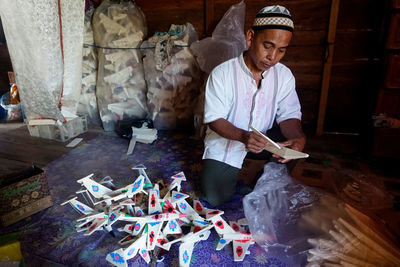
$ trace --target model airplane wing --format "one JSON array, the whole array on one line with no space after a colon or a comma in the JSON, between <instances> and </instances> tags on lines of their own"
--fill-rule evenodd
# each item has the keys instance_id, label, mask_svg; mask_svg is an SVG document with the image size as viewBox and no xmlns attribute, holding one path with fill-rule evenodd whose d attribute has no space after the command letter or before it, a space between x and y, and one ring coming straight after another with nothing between
<instances>
[{"instance_id":1,"label":"model airplane wing","mask_svg":"<svg viewBox=\"0 0 400 267\"><path fill-rule=\"evenodd\" d=\"M149 190L149 194L148 209L148 214L152 214L161 213L162 209L160 204L158 195L156 191L154 190Z\"/></svg>"},{"instance_id":2,"label":"model airplane wing","mask_svg":"<svg viewBox=\"0 0 400 267\"><path fill-rule=\"evenodd\" d=\"M153 250L156 244L162 224L161 222L154 222L152 223L148 223L148 231L147 246L147 250Z\"/></svg>"},{"instance_id":3,"label":"model airplane wing","mask_svg":"<svg viewBox=\"0 0 400 267\"><path fill-rule=\"evenodd\" d=\"M164 213L177 213L177 212L174 207L169 200L165 200L167 201L164 201L163 210Z\"/></svg>"},{"instance_id":4,"label":"model airplane wing","mask_svg":"<svg viewBox=\"0 0 400 267\"><path fill-rule=\"evenodd\" d=\"M112 192L112 190L98 183L93 180L89 178L95 174L91 174L87 176L78 180L77 181L77 182L82 184L94 197L99 199L103 197L103 195L108 194Z\"/></svg>"},{"instance_id":5,"label":"model airplane wing","mask_svg":"<svg viewBox=\"0 0 400 267\"><path fill-rule=\"evenodd\" d=\"M90 235L94 232L99 229L104 225L107 223L107 219L103 218L96 218L92 223L85 233L83 234L86 235Z\"/></svg>"},{"instance_id":6,"label":"model airplane wing","mask_svg":"<svg viewBox=\"0 0 400 267\"><path fill-rule=\"evenodd\" d=\"M68 203L76 210L84 214L84 215L88 215L92 213L93 211L93 209L77 200L76 201L77 197L74 197L74 198L67 201L61 204L62 205L64 205Z\"/></svg>"},{"instance_id":7,"label":"model airplane wing","mask_svg":"<svg viewBox=\"0 0 400 267\"><path fill-rule=\"evenodd\" d=\"M169 234L180 234L182 233L182 229L181 228L177 222L176 220L170 220L164 228L163 233L165 236Z\"/></svg>"},{"instance_id":8,"label":"model airplane wing","mask_svg":"<svg viewBox=\"0 0 400 267\"><path fill-rule=\"evenodd\" d=\"M233 247L234 257L234 261L243 261L244 258L247 253L250 243L250 241L248 240L233 240Z\"/></svg>"},{"instance_id":9,"label":"model airplane wing","mask_svg":"<svg viewBox=\"0 0 400 267\"><path fill-rule=\"evenodd\" d=\"M211 218L211 220L217 233L220 235L235 233L235 232L224 219L223 220L221 216L215 216Z\"/></svg>"},{"instance_id":10,"label":"model airplane wing","mask_svg":"<svg viewBox=\"0 0 400 267\"><path fill-rule=\"evenodd\" d=\"M207 210L205 207L204 209L204 207L199 200L195 199L193 201L193 207L197 213L201 215L205 215Z\"/></svg>"},{"instance_id":11,"label":"model airplane wing","mask_svg":"<svg viewBox=\"0 0 400 267\"><path fill-rule=\"evenodd\" d=\"M124 253L122 248L117 250L113 252L112 252L107 255L106 260L112 264L119 267L128 267L128 265L126 260L124 257Z\"/></svg>"},{"instance_id":12,"label":"model airplane wing","mask_svg":"<svg viewBox=\"0 0 400 267\"><path fill-rule=\"evenodd\" d=\"M173 179L176 180L186 181L186 176L185 178L184 172L180 172L170 177Z\"/></svg>"},{"instance_id":13,"label":"model airplane wing","mask_svg":"<svg viewBox=\"0 0 400 267\"><path fill-rule=\"evenodd\" d=\"M124 255L126 259L127 260L128 260L134 257L137 253L140 250L146 247L146 235L143 235L138 238L128 247L124 250Z\"/></svg>"},{"instance_id":14,"label":"model airplane wing","mask_svg":"<svg viewBox=\"0 0 400 267\"><path fill-rule=\"evenodd\" d=\"M192 257L193 250L194 244L193 242L184 242L186 243L181 243L181 245L179 247L179 266L183 267L185 266L189 267L190 265L190 260Z\"/></svg>"},{"instance_id":15,"label":"model airplane wing","mask_svg":"<svg viewBox=\"0 0 400 267\"><path fill-rule=\"evenodd\" d=\"M196 233L190 233L185 236L181 239L182 242L179 248L179 260L180 266L190 266L190 263L193 250L195 243L199 241L207 240L211 232L209 229L213 226L210 225L208 226Z\"/></svg>"},{"instance_id":16,"label":"model airplane wing","mask_svg":"<svg viewBox=\"0 0 400 267\"><path fill-rule=\"evenodd\" d=\"M140 249L139 252L140 256L144 259L147 264L150 263L151 259L150 258L150 254L149 256L148 250L144 249Z\"/></svg>"},{"instance_id":17,"label":"model airplane wing","mask_svg":"<svg viewBox=\"0 0 400 267\"><path fill-rule=\"evenodd\" d=\"M185 199L189 197L189 195L176 191L172 191L171 194L170 202L173 204L180 201Z\"/></svg>"},{"instance_id":18,"label":"model airplane wing","mask_svg":"<svg viewBox=\"0 0 400 267\"><path fill-rule=\"evenodd\" d=\"M305 158L309 157L309 155L295 150L280 146L265 135L254 128L255 127L250 126L250 129L258 135L262 137L268 141L269 143L264 149L285 159L294 159Z\"/></svg>"},{"instance_id":19,"label":"model airplane wing","mask_svg":"<svg viewBox=\"0 0 400 267\"><path fill-rule=\"evenodd\" d=\"M139 177L135 180L133 184L128 186L128 189L127 196L130 198L134 195L142 191L143 190L145 177L143 175L139 175Z\"/></svg>"},{"instance_id":20,"label":"model airplane wing","mask_svg":"<svg viewBox=\"0 0 400 267\"><path fill-rule=\"evenodd\" d=\"M177 202L177 206L178 208L181 213L187 214L188 218L192 220L196 219L200 220L203 219L187 202L187 201L183 199L178 201Z\"/></svg>"}]
</instances>

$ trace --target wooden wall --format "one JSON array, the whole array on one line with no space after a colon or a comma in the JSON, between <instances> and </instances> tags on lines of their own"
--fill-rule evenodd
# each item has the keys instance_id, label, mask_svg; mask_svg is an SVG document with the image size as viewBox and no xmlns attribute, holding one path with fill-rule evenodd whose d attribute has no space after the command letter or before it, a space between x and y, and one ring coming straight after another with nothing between
<instances>
[{"instance_id":1,"label":"wooden wall","mask_svg":"<svg viewBox=\"0 0 400 267\"><path fill-rule=\"evenodd\" d=\"M382 30L383 13L387 0L342 0L340 5L331 79L328 98L325 123L325 131L352 132L362 132L369 122L370 112L374 109L376 101L377 81L382 79L380 47L381 43L380 38ZM311 129L315 129L317 120L323 67L325 61L326 37L328 32L331 0L246 0L246 22L245 29L249 28L256 13L264 6L277 4L285 6L291 11L295 26L295 31L291 46L282 62L290 67L296 78L298 93L302 104L303 118L303 124ZM157 31L167 31L172 23L177 24L192 23L198 33L200 38L210 36L215 26L231 5L240 2L237 0L135 0L146 16L150 35Z\"/></svg>"}]
</instances>

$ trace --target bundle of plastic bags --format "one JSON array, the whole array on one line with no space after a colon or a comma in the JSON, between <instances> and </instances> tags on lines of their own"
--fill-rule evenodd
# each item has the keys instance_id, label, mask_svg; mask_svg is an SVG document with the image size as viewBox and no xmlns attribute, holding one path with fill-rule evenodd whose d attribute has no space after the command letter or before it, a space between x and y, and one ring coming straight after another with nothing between
<instances>
[{"instance_id":1,"label":"bundle of plastic bags","mask_svg":"<svg viewBox=\"0 0 400 267\"><path fill-rule=\"evenodd\" d=\"M147 94L150 117L154 122L155 129L172 129L186 127L192 128L193 122L193 107L202 83L201 76L201 71L195 59L188 46L198 38L193 26L189 23L185 25L171 25L169 32L157 33L142 44L142 47L145 54L143 61L148 90Z\"/></svg>"},{"instance_id":2,"label":"bundle of plastic bags","mask_svg":"<svg viewBox=\"0 0 400 267\"><path fill-rule=\"evenodd\" d=\"M245 214L249 222L249 227L255 241L267 251L279 251L287 257L287 261L293 264L304 266L400 266L400 254L398 250L398 246L382 227L372 227L370 223L366 223L369 217L329 193L305 186L291 178L283 164L269 163L264 166L264 172L258 181L254 190L244 198L243 203Z\"/></svg>"},{"instance_id":3,"label":"bundle of plastic bags","mask_svg":"<svg viewBox=\"0 0 400 267\"><path fill-rule=\"evenodd\" d=\"M145 118L147 115L146 96L147 90L144 76L141 51L139 49L140 45L147 34L147 29L145 17L143 13L135 3L131 1L122 1L118 2L106 0L96 9L93 19L94 40L98 48L98 72L96 93L98 101L98 106L103 127L107 131L112 131L115 127L116 121L126 118Z\"/></svg>"}]
</instances>

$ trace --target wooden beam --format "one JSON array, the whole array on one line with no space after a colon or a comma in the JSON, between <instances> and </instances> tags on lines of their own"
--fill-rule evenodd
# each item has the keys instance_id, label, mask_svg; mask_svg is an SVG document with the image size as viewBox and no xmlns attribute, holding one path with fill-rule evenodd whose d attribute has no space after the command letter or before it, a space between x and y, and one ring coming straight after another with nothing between
<instances>
[{"instance_id":1,"label":"wooden beam","mask_svg":"<svg viewBox=\"0 0 400 267\"><path fill-rule=\"evenodd\" d=\"M322 135L323 131L324 124L326 111L326 107L328 98L328 91L330 82L332 65L335 44L335 40L340 1L341 0L332 0L331 5L329 26L328 33L327 42L326 57L323 70L323 74L321 88L321 93L320 100L318 117L317 126L317 135Z\"/></svg>"},{"instance_id":2,"label":"wooden beam","mask_svg":"<svg viewBox=\"0 0 400 267\"><path fill-rule=\"evenodd\" d=\"M204 6L205 4L204 12L205 12L204 16L205 18L204 23L205 23L204 27L205 31L204 32L205 36L209 36L211 35L214 28L214 16L215 0L204 0Z\"/></svg>"}]
</instances>

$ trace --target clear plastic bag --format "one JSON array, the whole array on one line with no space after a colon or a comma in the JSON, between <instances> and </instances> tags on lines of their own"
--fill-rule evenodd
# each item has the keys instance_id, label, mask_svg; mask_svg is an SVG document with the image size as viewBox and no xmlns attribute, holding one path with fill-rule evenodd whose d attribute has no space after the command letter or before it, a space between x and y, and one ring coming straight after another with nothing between
<instances>
[{"instance_id":1,"label":"clear plastic bag","mask_svg":"<svg viewBox=\"0 0 400 267\"><path fill-rule=\"evenodd\" d=\"M384 224L378 225L376 218L372 219L358 211L338 198L326 192L305 186L291 178L283 164L269 163L264 166L264 172L258 181L253 192L245 196L243 203L245 215L249 223L249 227L255 242L267 251L277 251L286 256L287 262L299 266L400 266L400 255L397 244L393 242L394 238L386 233Z\"/></svg>"},{"instance_id":2,"label":"clear plastic bag","mask_svg":"<svg viewBox=\"0 0 400 267\"><path fill-rule=\"evenodd\" d=\"M212 33L212 37L208 37L193 43L190 47L196 57L201 69L208 74L211 73L212 69L221 63L232 58L239 56L243 51L247 49L246 41L244 31L246 5L243 1L237 4L232 5L228 11L224 15Z\"/></svg>"},{"instance_id":3,"label":"clear plastic bag","mask_svg":"<svg viewBox=\"0 0 400 267\"><path fill-rule=\"evenodd\" d=\"M265 164L263 175L258 180L253 192L245 196L243 203L246 218L249 220L249 224L250 230L255 241L266 250L274 248L281 248L290 254L294 262L299 261L304 261L304 252L308 246L306 240L310 233L307 229L303 229L299 223L302 212L310 208L314 202L318 201L320 195L297 182L290 177L284 164L272 163Z\"/></svg>"},{"instance_id":4,"label":"clear plastic bag","mask_svg":"<svg viewBox=\"0 0 400 267\"><path fill-rule=\"evenodd\" d=\"M172 129L186 127L192 127L193 123L193 112L195 101L199 93L199 89L202 83L201 76L201 71L195 59L188 46L198 38L194 28L189 22L185 25L171 25L170 29L168 33L157 33L152 37L145 41L142 45L145 56L143 60L146 80L148 87L148 94L147 94L150 117L154 122L155 129Z\"/></svg>"},{"instance_id":5,"label":"clear plastic bag","mask_svg":"<svg viewBox=\"0 0 400 267\"><path fill-rule=\"evenodd\" d=\"M113 2L109 0L104 0L96 10L93 19L94 40L98 47L98 72L96 92L98 103L98 107L103 126L106 131L112 131L115 127L116 121L126 118L135 118L139 119L146 118L148 114L146 99L147 88L145 83L141 52L139 48L143 40L147 34L147 27L144 14L134 2L130 1Z\"/></svg>"},{"instance_id":6,"label":"clear plastic bag","mask_svg":"<svg viewBox=\"0 0 400 267\"><path fill-rule=\"evenodd\" d=\"M77 111L79 115L84 115L87 117L88 123L97 125L101 125L101 121L99 116L99 112L97 106L96 90L97 70L97 66L98 62L97 57L97 51L95 47L93 34L92 21L92 17L94 12L94 8L92 7L85 13L84 32L83 62L82 67L82 81L81 94L79 100L78 111Z\"/></svg>"}]
</instances>

